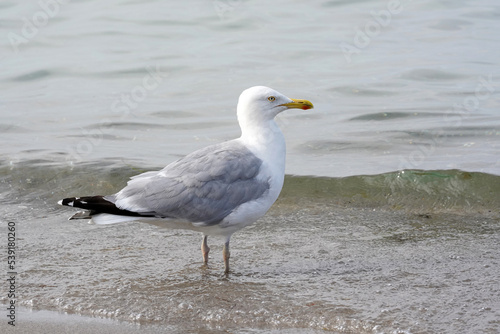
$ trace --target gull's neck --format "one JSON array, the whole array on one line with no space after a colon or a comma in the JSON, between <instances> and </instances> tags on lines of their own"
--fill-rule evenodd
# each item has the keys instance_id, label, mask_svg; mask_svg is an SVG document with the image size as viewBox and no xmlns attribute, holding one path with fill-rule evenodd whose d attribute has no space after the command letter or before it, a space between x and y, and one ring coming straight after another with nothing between
<instances>
[{"instance_id":1,"label":"gull's neck","mask_svg":"<svg viewBox=\"0 0 500 334\"><path fill-rule=\"evenodd\" d=\"M240 124L241 130L242 131L241 140L246 144L250 146L273 146L273 143L280 144L284 144L284 138L283 134L274 120L270 120L266 121L253 123L246 123Z\"/></svg>"},{"instance_id":2,"label":"gull's neck","mask_svg":"<svg viewBox=\"0 0 500 334\"><path fill-rule=\"evenodd\" d=\"M286 153L286 146L283 134L274 120L266 120L268 121L248 124L240 124L242 132L240 139L242 143L261 159L267 163L271 164L279 171L284 174Z\"/></svg>"}]
</instances>

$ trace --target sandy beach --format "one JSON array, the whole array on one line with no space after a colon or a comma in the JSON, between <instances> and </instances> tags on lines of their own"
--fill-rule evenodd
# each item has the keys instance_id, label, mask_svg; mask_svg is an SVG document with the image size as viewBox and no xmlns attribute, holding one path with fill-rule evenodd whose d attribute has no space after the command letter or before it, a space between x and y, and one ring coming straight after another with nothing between
<instances>
[{"instance_id":1,"label":"sandy beach","mask_svg":"<svg viewBox=\"0 0 500 334\"><path fill-rule=\"evenodd\" d=\"M16 221L17 241L20 253L17 281L17 305L24 307L17 315L15 330L7 325L7 318L1 325L2 332L34 333L155 333L164 332L187 333L218 333L222 331L240 333L313 333L326 331L357 334L400 331L407 333L469 333L479 330L494 332L498 327L499 298L497 249L499 242L500 221L494 209L497 199L483 200L477 207L457 213L434 212L415 206L412 211L392 208L401 206L403 195L390 205L380 205L378 196L348 197L329 196L327 180L323 180L323 189L317 184L321 179L290 179L283 196L267 216L234 236L232 252L233 268L228 277L223 274L222 241L212 238L209 268L203 268L199 247L201 236L194 232L163 229L145 223L126 223L118 225L98 226L79 221L67 221L68 212L54 205L51 212L35 206L28 208L14 204L1 206L0 213L9 221ZM346 179L329 181L350 188ZM3 293L0 299L4 305L10 301ZM459 181L452 178L451 184L456 188ZM27 311L26 308L48 310L53 311ZM307 197L297 196L296 187ZM465 184L477 176L463 178ZM356 186L361 180L353 179Z\"/></svg>"},{"instance_id":2,"label":"sandy beach","mask_svg":"<svg viewBox=\"0 0 500 334\"><path fill-rule=\"evenodd\" d=\"M18 308L16 311L16 324L14 327L5 321L0 322L0 331L3 333L38 333L42 334L57 333L64 333L87 334L96 333L117 334L122 333L127 334L144 333L149 334L160 333L164 333L170 329L168 327L142 326L129 323L105 319L88 317L59 313L60 312L41 310L37 311L29 310L25 308ZM1 304L1 308L4 310L6 306Z\"/></svg>"},{"instance_id":3,"label":"sandy beach","mask_svg":"<svg viewBox=\"0 0 500 334\"><path fill-rule=\"evenodd\" d=\"M186 333L214 334L222 332L217 329L180 329L172 326L140 325L121 321L67 314L53 311L39 310L37 311L21 308L17 310L18 321L16 320L17 326L8 325L4 320L0 325L0 331L3 333L36 334L64 334L68 333L79 334L152 334L175 333L179 334ZM285 333L298 334L303 333L307 334L322 333L325 331L305 329L268 330L250 329L243 332L248 333L263 333L278 334ZM0 305L3 310L6 305Z\"/></svg>"}]
</instances>

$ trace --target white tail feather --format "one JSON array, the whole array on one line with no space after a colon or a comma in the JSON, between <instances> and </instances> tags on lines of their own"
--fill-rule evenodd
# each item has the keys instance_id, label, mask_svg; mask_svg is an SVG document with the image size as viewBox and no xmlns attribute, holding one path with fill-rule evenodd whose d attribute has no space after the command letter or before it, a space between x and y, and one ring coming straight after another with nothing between
<instances>
[{"instance_id":1,"label":"white tail feather","mask_svg":"<svg viewBox=\"0 0 500 334\"><path fill-rule=\"evenodd\" d=\"M92 216L92 222L99 225L104 225L120 223L127 222L135 221L141 219L141 217L127 216L116 215L104 213L100 213L102 214L97 214Z\"/></svg>"}]
</instances>

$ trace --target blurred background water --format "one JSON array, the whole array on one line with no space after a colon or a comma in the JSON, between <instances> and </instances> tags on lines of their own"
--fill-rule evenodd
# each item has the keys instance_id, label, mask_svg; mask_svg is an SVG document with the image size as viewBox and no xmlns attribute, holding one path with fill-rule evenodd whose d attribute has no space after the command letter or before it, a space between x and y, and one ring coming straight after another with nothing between
<instances>
[{"instance_id":1,"label":"blurred background water","mask_svg":"<svg viewBox=\"0 0 500 334\"><path fill-rule=\"evenodd\" d=\"M311 111L291 111L280 116L279 121L288 141L287 174L337 176L373 174L407 168L432 169L459 169L499 174L499 98L500 38L496 32L500 10L495 1L395 1L400 5L393 8L390 1L367 1L262 2L216 0L185 4L161 1L87 1L47 2L45 9L37 2L3 2L1 14L3 35L0 80L2 95L0 123L2 145L0 149L2 160L12 162L40 159L64 163L94 162L104 159L118 159L140 165L161 166L197 148L239 136L234 109L240 92L253 85L268 85L289 96L312 100L317 108Z\"/></svg>"},{"instance_id":2,"label":"blurred background water","mask_svg":"<svg viewBox=\"0 0 500 334\"><path fill-rule=\"evenodd\" d=\"M187 331L209 324L223 328L302 328L348 332L492 332L498 331L498 300L492 303L487 294L499 295L498 282L492 285L499 238L500 132L500 5L494 0L424 1L259 1L225 0L182 2L152 1L7 1L0 2L0 188L3 220L24 221L18 225L24 234L24 306L179 326ZM129 224L122 231L110 226L102 243L87 245L78 238L99 228L63 223L69 212L53 205L61 196L116 192L130 176L148 169L161 167L198 148L239 136L235 107L242 90L255 85L267 85L290 97L312 100L316 109L287 111L277 118L287 140L287 174L313 177L289 177L272 217L283 212L285 219L267 217L238 242L248 257L239 267L242 272L229 283L216 277L217 268L208 277L192 265L184 268L181 261L160 267L171 276L168 280L148 267L102 274L92 287L108 297L89 301L90 288L71 275L66 261L56 260L61 246L78 271L102 249L116 251L124 268L135 263L120 247L130 247L136 256L145 249L133 248L135 229ZM432 257L436 247L443 247L443 257L457 265L439 267L443 259L424 265L427 257L405 258L416 266L399 272L388 259L396 260L394 241L400 254L412 254L419 243L425 246L421 253ZM251 247L260 240L258 235L243 238L259 231L284 240L261 244L271 252L288 252L298 258L295 269L282 258L268 258L267 267L257 260L264 255ZM205 290L224 291L243 303L249 294L255 303L233 311L196 295L201 284ZM176 242L193 237L188 233L143 229L142 242L168 235ZM405 293L389 296L388 284L400 283L398 293L413 286L420 290L415 304L407 303ZM148 291L133 288L145 269L154 278ZM197 261L197 247L184 245L178 257L187 256L186 262ZM477 283L481 292L466 289L471 271L482 277ZM470 271L453 280L449 277L459 266L465 258ZM375 247L380 263L366 263L360 259ZM120 296L128 288L130 296L147 295L144 304ZM462 294L451 301L431 298L435 294ZM305 251L320 258L312 266L302 257ZM433 282L431 273L447 278L446 283ZM286 247L287 237L298 244L294 251ZM58 281L57 288L46 289L44 281ZM327 288L333 276L341 290ZM150 294L152 290L169 297L168 302ZM366 294L351 289L361 281ZM323 243L303 248L316 237ZM372 302L373 294L381 296L380 303ZM63 247L55 234L65 235ZM39 265L50 265L52 271L43 271ZM152 311L148 305L168 305ZM366 282L374 279L381 284L375 287ZM295 284L310 292L299 294ZM312 224L305 232L300 221ZM302 306L313 312L304 317ZM266 221L276 225L266 231ZM356 232L343 230L346 223ZM405 281L418 276L414 285ZM456 308L445 315L439 310ZM167 319L160 312L173 312ZM481 244L481 250L466 245ZM115 309L109 300L119 300Z\"/></svg>"}]
</instances>

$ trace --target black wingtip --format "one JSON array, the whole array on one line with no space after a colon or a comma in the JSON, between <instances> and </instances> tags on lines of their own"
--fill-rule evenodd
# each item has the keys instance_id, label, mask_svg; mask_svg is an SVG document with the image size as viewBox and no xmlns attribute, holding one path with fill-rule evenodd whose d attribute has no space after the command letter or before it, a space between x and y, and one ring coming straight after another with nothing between
<instances>
[{"instance_id":1,"label":"black wingtip","mask_svg":"<svg viewBox=\"0 0 500 334\"><path fill-rule=\"evenodd\" d=\"M70 198L66 198L61 200L57 202L59 205L68 206L74 206L74 202L78 199L74 197Z\"/></svg>"},{"instance_id":2,"label":"black wingtip","mask_svg":"<svg viewBox=\"0 0 500 334\"><path fill-rule=\"evenodd\" d=\"M106 209L113 208L117 207L111 202L107 200L102 196L97 196L73 197L62 199L57 203L64 206L68 206L80 208L88 210L106 211Z\"/></svg>"},{"instance_id":3,"label":"black wingtip","mask_svg":"<svg viewBox=\"0 0 500 334\"><path fill-rule=\"evenodd\" d=\"M85 197L77 197L65 198L57 203L64 206L69 206L83 209L91 211L91 215L95 214L104 213L119 215L133 216L152 217L156 216L154 212L143 212L139 213L118 208L114 203L107 200L102 196L89 196Z\"/></svg>"}]
</instances>

